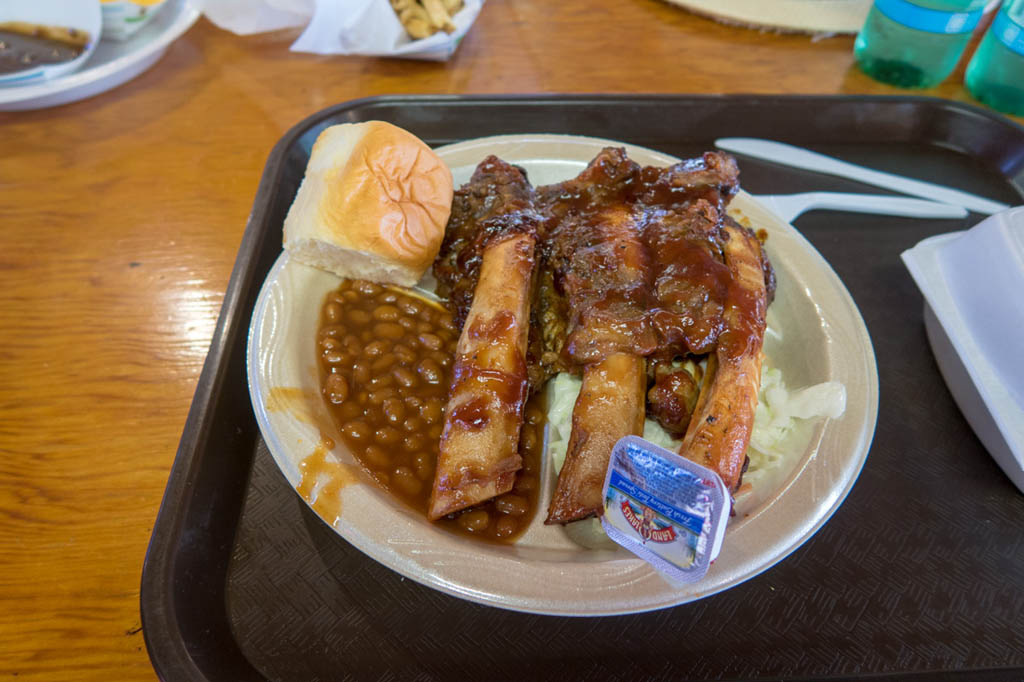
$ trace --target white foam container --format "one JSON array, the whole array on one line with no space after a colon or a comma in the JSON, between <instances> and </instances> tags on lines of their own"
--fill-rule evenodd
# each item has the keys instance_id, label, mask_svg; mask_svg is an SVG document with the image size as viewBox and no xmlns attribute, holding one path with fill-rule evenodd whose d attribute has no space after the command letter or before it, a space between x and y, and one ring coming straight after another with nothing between
<instances>
[{"instance_id":1,"label":"white foam container","mask_svg":"<svg viewBox=\"0 0 1024 682\"><path fill-rule=\"evenodd\" d=\"M985 447L1015 485L1024 493L1024 207L1016 207L989 217L970 230L927 238L902 254L902 258L925 298L924 316L927 336L941 372L959 408Z\"/></svg>"}]
</instances>

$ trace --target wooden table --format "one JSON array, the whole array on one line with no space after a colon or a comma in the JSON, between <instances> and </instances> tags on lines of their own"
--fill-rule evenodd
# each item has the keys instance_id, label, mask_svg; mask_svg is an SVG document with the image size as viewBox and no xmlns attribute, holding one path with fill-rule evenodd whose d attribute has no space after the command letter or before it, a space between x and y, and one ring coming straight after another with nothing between
<instances>
[{"instance_id":1,"label":"wooden table","mask_svg":"<svg viewBox=\"0 0 1024 682\"><path fill-rule=\"evenodd\" d=\"M139 582L146 546L264 162L273 144L293 124L321 108L350 99L392 93L664 92L669 93L901 93L871 80L854 68L851 36L820 39L727 27L653 0L591 0L585 4L521 0L489 3L452 60L444 64L289 53L296 31L239 38L202 19L149 71L126 85L88 100L47 110L0 114L0 598L0 679L39 680L66 679L135 680L155 677L140 633ZM957 77L927 94L970 102Z\"/></svg>"}]
</instances>

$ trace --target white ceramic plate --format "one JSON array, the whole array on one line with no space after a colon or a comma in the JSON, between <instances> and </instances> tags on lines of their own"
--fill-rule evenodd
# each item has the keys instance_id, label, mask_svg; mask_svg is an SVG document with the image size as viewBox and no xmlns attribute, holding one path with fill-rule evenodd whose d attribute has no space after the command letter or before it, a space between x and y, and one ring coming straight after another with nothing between
<instances>
[{"instance_id":1,"label":"white ceramic plate","mask_svg":"<svg viewBox=\"0 0 1024 682\"><path fill-rule=\"evenodd\" d=\"M32 85L10 86L0 89L0 111L30 110L44 108L77 101L111 89L139 75L155 63L164 53L169 45L186 31L199 18L199 12L185 0L169 0L151 21L128 40L121 42L102 40L82 67L73 73Z\"/></svg>"},{"instance_id":2,"label":"white ceramic plate","mask_svg":"<svg viewBox=\"0 0 1024 682\"><path fill-rule=\"evenodd\" d=\"M770 310L774 324L785 336L766 339L766 352L792 388L834 379L847 386L846 414L834 421L819 421L794 436L793 457L771 484L746 498L730 524L722 552L702 581L682 587L671 586L646 563L623 550L587 550L571 541L561 527L543 526L543 510L514 545L486 545L439 529L374 486L365 476L352 475L340 492L340 510L332 526L345 539L377 561L410 578L447 593L484 604L528 612L570 615L600 615L639 612L688 602L727 589L769 568L809 538L841 504L862 467L873 435L877 411L878 385L873 349L859 312L838 277L807 241L790 226L782 223L742 192L732 201L733 214L768 232L767 248L778 274L778 295ZM301 482L300 462L315 452L325 435L335 433L319 393L315 341L319 310L325 295L339 283L335 276L298 264L283 253L264 282L252 319L248 350L249 387L257 419L271 453L293 488ZM478 162L491 153L525 168L535 186L575 176L604 145L625 146L631 158L641 164L668 165L678 160L651 150L590 138L544 135L522 135L476 139L437 150L452 169L456 185L466 182ZM351 475L358 467L337 437L333 453ZM540 504L545 506L553 490L554 474L545 461Z\"/></svg>"},{"instance_id":3,"label":"white ceramic plate","mask_svg":"<svg viewBox=\"0 0 1024 682\"><path fill-rule=\"evenodd\" d=\"M20 87L50 81L78 70L90 59L99 42L102 24L99 0L31 0L0 6L0 22L24 22L36 26L60 27L84 32L90 39L78 58L55 64L42 64L35 67L0 76L0 85L5 88Z\"/></svg>"}]
</instances>

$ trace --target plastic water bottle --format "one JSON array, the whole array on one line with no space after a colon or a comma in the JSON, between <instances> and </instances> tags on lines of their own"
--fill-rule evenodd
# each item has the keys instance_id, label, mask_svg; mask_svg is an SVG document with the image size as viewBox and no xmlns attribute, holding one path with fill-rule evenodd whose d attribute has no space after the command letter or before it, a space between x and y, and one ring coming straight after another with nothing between
<instances>
[{"instance_id":1,"label":"plastic water bottle","mask_svg":"<svg viewBox=\"0 0 1024 682\"><path fill-rule=\"evenodd\" d=\"M987 0L876 0L855 43L855 55L862 69L875 79L898 86L927 88L939 84L953 71L983 13Z\"/></svg>"},{"instance_id":2,"label":"plastic water bottle","mask_svg":"<svg viewBox=\"0 0 1024 682\"><path fill-rule=\"evenodd\" d=\"M966 83L969 90L976 98L995 109L1013 114L1024 115L1024 0L1011 0L1003 5L968 66L966 74Z\"/></svg>"}]
</instances>

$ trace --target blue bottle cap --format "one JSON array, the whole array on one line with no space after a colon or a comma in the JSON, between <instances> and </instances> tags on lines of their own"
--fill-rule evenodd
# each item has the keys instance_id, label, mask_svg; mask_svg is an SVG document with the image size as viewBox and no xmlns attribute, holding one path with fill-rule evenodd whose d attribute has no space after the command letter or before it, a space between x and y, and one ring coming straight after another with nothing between
<instances>
[{"instance_id":1,"label":"blue bottle cap","mask_svg":"<svg viewBox=\"0 0 1024 682\"><path fill-rule=\"evenodd\" d=\"M968 33L974 30L983 15L984 7L968 12L953 12L937 10L923 7L907 0L875 0L875 7L889 18L898 23L911 28L931 33L946 34L959 34Z\"/></svg>"}]
</instances>

